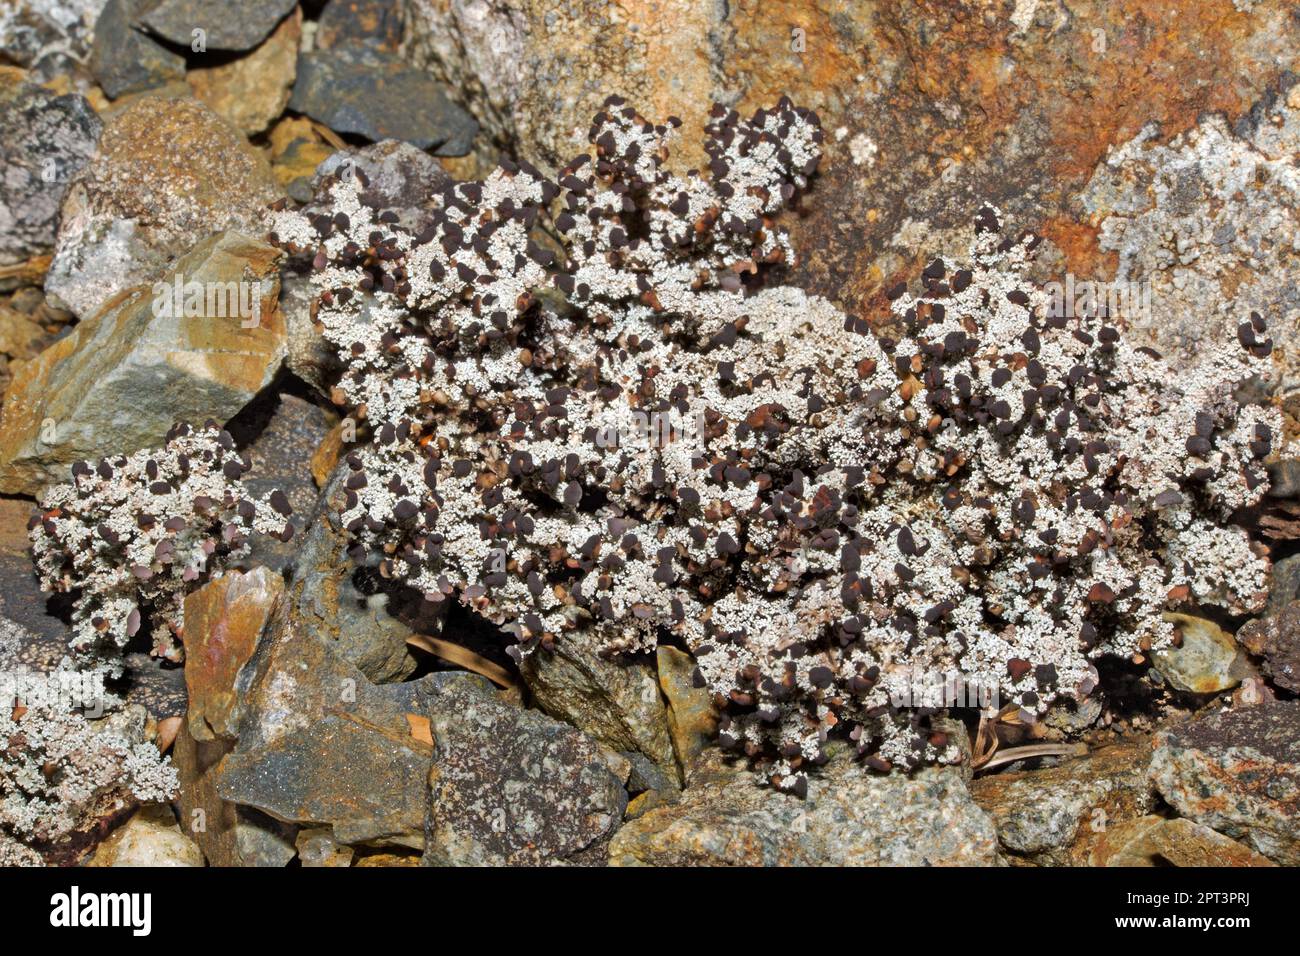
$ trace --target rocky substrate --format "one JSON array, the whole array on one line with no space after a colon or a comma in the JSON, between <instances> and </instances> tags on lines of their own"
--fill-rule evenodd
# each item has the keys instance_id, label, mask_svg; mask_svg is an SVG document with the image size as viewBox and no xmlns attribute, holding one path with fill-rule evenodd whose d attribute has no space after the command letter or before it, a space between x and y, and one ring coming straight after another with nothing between
<instances>
[{"instance_id":1,"label":"rocky substrate","mask_svg":"<svg viewBox=\"0 0 1300 956\"><path fill-rule=\"evenodd\" d=\"M192 0L18 0L0 26L0 679L0 864L120 866L697 865L1281 866L1300 864L1300 471L1289 444L1296 432L1300 305L1300 18L1286 0L1043 4L813 6L799 1L631 4L433 0L243 0L219 19ZM273 234L271 207L336 222L330 189L346 172L363 171L359 202L411 236L442 225L433 197L489 173L502 153L580 197L573 158L612 93L648 117L698 131L716 101L747 114L787 96L820 117L822 163L784 219L791 255L772 255L768 271L886 337L901 334L895 303L919 273L928 294L952 279L935 256L976 242L989 205L1009 238L1033 230L1029 282L1120 282L1152 304L1119 318L1126 334L1186 377L1210 342L1239 343L1272 365L1237 395L1280 413L1281 435L1248 434L1270 490L1228 518L1268 577L1253 603L1186 594L1129 631L1173 634L1094 661L1083 692L1034 708L1038 687L1008 707L927 712L918 749L945 759L914 767L874 758L832 726L819 752L791 750L801 782L784 790L718 739L753 700L708 691L692 644L675 636L614 650L581 629L521 656L473 598L433 602L358 558L344 515L355 495L356 406L341 393L345 361L320 332L318 291ZM177 421L224 427L237 479L273 533L225 536L209 573L183 578L169 620L130 620L113 666L82 674L69 646L100 625L77 610L82 585L40 590L28 528L50 488L70 480L72 466L163 447ZM720 161L685 135L665 161L676 176ZM549 263L563 237L528 220L528 257ZM559 360L526 335L509 360L538 368ZM231 293L186 304L187 282ZM761 264L747 261L725 284L754 283ZM538 298L591 295L556 282ZM35 689L78 688L42 701Z\"/></svg>"}]
</instances>

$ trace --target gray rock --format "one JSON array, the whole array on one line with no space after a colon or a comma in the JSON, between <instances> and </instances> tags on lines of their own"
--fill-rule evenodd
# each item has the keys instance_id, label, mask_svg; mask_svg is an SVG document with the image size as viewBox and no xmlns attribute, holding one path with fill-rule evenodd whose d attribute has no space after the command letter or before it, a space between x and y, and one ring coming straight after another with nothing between
<instances>
[{"instance_id":1,"label":"gray rock","mask_svg":"<svg viewBox=\"0 0 1300 956\"><path fill-rule=\"evenodd\" d=\"M404 680L419 666L406 643L413 630L387 611L387 595L363 592L356 586L357 568L346 552L350 542L338 519L347 472L346 464L338 467L319 500L298 553L290 595L295 625L301 632L318 639L376 683Z\"/></svg>"},{"instance_id":2,"label":"gray rock","mask_svg":"<svg viewBox=\"0 0 1300 956\"><path fill-rule=\"evenodd\" d=\"M68 60L79 61L85 57L97 19L105 4L103 0L22 0L22 2L7 3L4 16L0 18L0 46L6 60L32 70L42 82L49 78L46 74L47 66L67 72L65 67Z\"/></svg>"},{"instance_id":3,"label":"gray rock","mask_svg":"<svg viewBox=\"0 0 1300 956\"><path fill-rule=\"evenodd\" d=\"M288 343L286 365L293 374L316 389L323 395L327 395L332 385L338 380L342 367L335 350L323 336L311 316L311 307L315 296L308 279L291 272L285 272L282 282L279 304L285 323Z\"/></svg>"},{"instance_id":4,"label":"gray rock","mask_svg":"<svg viewBox=\"0 0 1300 956\"><path fill-rule=\"evenodd\" d=\"M401 44L403 32L403 4L397 0L329 0L319 14L316 38L317 49L324 49L354 43L362 44L389 51L396 51Z\"/></svg>"},{"instance_id":5,"label":"gray rock","mask_svg":"<svg viewBox=\"0 0 1300 956\"><path fill-rule=\"evenodd\" d=\"M1273 562L1270 573L1270 583L1268 603L1265 612L1269 616L1277 615L1294 600L1300 599L1300 554L1295 554Z\"/></svg>"},{"instance_id":6,"label":"gray rock","mask_svg":"<svg viewBox=\"0 0 1300 956\"><path fill-rule=\"evenodd\" d=\"M713 866L997 865L997 834L989 817L973 802L959 773L951 768L929 769L912 777L873 775L848 759L836 759L811 778L806 800L762 785L758 776L726 763L714 751L702 758L680 803L655 808L621 827L609 845L610 865Z\"/></svg>"},{"instance_id":7,"label":"gray rock","mask_svg":"<svg viewBox=\"0 0 1300 956\"><path fill-rule=\"evenodd\" d=\"M137 21L152 32L174 43L190 48L195 41L194 30L202 30L207 49L241 51L251 49L260 43L296 5L296 0L227 0L219 6L200 0L144 0L137 14Z\"/></svg>"},{"instance_id":8,"label":"gray rock","mask_svg":"<svg viewBox=\"0 0 1300 956\"><path fill-rule=\"evenodd\" d=\"M0 82L0 265L11 265L51 251L55 242L60 204L70 180L77 175L93 154L103 125L86 100L78 94L57 96L47 90L25 83L5 81Z\"/></svg>"},{"instance_id":9,"label":"gray rock","mask_svg":"<svg viewBox=\"0 0 1300 956\"><path fill-rule=\"evenodd\" d=\"M1274 701L1218 713L1157 734L1150 775L1160 794L1183 816L1242 842L1282 865L1300 865L1300 741L1295 732L1300 723L1300 701Z\"/></svg>"},{"instance_id":10,"label":"gray rock","mask_svg":"<svg viewBox=\"0 0 1300 956\"><path fill-rule=\"evenodd\" d=\"M318 194L325 178L333 176L341 167L348 166L364 173L370 185L358 195L362 203L376 210L390 211L398 215L398 225L417 235L433 222L435 197L450 187L454 181L436 160L410 143L389 139L360 148L337 151L320 164L313 182Z\"/></svg>"},{"instance_id":11,"label":"gray rock","mask_svg":"<svg viewBox=\"0 0 1300 956\"><path fill-rule=\"evenodd\" d=\"M532 865L569 859L598 843L618 825L627 806L627 795L606 751L589 736L538 713L508 706L460 682L438 685L430 707L436 755L429 777L430 791L425 858L426 865Z\"/></svg>"},{"instance_id":12,"label":"gray rock","mask_svg":"<svg viewBox=\"0 0 1300 956\"><path fill-rule=\"evenodd\" d=\"M424 149L433 147L436 155L459 156L467 154L479 127L475 120L448 97L446 89L424 73L405 64L400 58L387 52L351 45L308 53L299 58L298 77L288 108L312 117L337 132L357 134L373 141L398 139Z\"/></svg>"},{"instance_id":13,"label":"gray rock","mask_svg":"<svg viewBox=\"0 0 1300 956\"><path fill-rule=\"evenodd\" d=\"M1278 615L1253 620L1244 625L1238 633L1238 641L1252 653L1264 659L1263 671L1277 686L1293 692L1300 692L1300 601L1292 601Z\"/></svg>"},{"instance_id":14,"label":"gray rock","mask_svg":"<svg viewBox=\"0 0 1300 956\"><path fill-rule=\"evenodd\" d=\"M139 0L108 0L96 25L90 60L91 71L107 95L114 99L126 94L162 86L169 82L183 79L185 75L185 60L181 55L172 51L132 26L139 6Z\"/></svg>"},{"instance_id":15,"label":"gray rock","mask_svg":"<svg viewBox=\"0 0 1300 956\"><path fill-rule=\"evenodd\" d=\"M577 631L557 642L553 651L540 650L526 657L519 669L538 707L551 715L579 727L615 751L639 751L677 779L678 771L668 727L667 716L654 667L642 661L622 661L603 658L592 636Z\"/></svg>"}]
</instances>

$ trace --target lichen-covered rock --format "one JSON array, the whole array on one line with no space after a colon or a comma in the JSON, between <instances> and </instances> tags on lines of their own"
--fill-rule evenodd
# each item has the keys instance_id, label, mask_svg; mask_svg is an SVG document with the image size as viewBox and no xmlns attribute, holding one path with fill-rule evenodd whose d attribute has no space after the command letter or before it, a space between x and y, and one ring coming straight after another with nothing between
<instances>
[{"instance_id":1,"label":"lichen-covered rock","mask_svg":"<svg viewBox=\"0 0 1300 956\"><path fill-rule=\"evenodd\" d=\"M246 56L211 66L196 66L184 75L195 96L245 135L253 136L262 132L285 110L295 78L302 27L302 13L296 10L284 19L260 45Z\"/></svg>"},{"instance_id":2,"label":"lichen-covered rock","mask_svg":"<svg viewBox=\"0 0 1300 956\"><path fill-rule=\"evenodd\" d=\"M531 655L520 665L520 672L531 693L534 704L552 716L577 726L614 751L638 751L676 776L677 768L665 709L654 667L643 660L610 660L587 636L558 644L553 654Z\"/></svg>"},{"instance_id":3,"label":"lichen-covered rock","mask_svg":"<svg viewBox=\"0 0 1300 956\"><path fill-rule=\"evenodd\" d=\"M286 333L278 308L278 256L273 247L227 231L199 243L154 285L134 288L111 300L100 313L77 324L71 333L22 366L6 394L0 425L0 490L31 494L65 477L69 466L78 460L130 452L159 443L176 420L227 422L273 379L286 352Z\"/></svg>"},{"instance_id":4,"label":"lichen-covered rock","mask_svg":"<svg viewBox=\"0 0 1300 956\"><path fill-rule=\"evenodd\" d=\"M168 41L188 48L201 41L205 47L216 50L248 50L259 44L296 5L296 0L227 0L219 8L202 0L143 0L136 14L139 24Z\"/></svg>"},{"instance_id":5,"label":"lichen-covered rock","mask_svg":"<svg viewBox=\"0 0 1300 956\"><path fill-rule=\"evenodd\" d=\"M611 766L610 754L587 735L538 713L505 705L459 682L440 685L433 700L432 731L437 753L429 775L430 794L424 862L429 865L533 865L570 859L607 837L623 818L628 796Z\"/></svg>"},{"instance_id":6,"label":"lichen-covered rock","mask_svg":"<svg viewBox=\"0 0 1300 956\"><path fill-rule=\"evenodd\" d=\"M973 802L959 773L951 768L932 768L914 776L867 774L847 760L835 760L810 784L806 800L777 791L715 758L697 770L679 803L654 809L623 826L609 845L611 865L702 866L962 866L999 864L997 837L992 821Z\"/></svg>"},{"instance_id":7,"label":"lichen-covered rock","mask_svg":"<svg viewBox=\"0 0 1300 956\"><path fill-rule=\"evenodd\" d=\"M359 589L357 569L348 554L349 540L338 519L337 509L345 494L346 468L339 468L323 491L295 560L295 571L290 596L295 624L303 633L320 640L378 684L404 679L419 666L406 641L415 633L406 623L387 611L389 597L377 588Z\"/></svg>"},{"instance_id":8,"label":"lichen-covered rock","mask_svg":"<svg viewBox=\"0 0 1300 956\"><path fill-rule=\"evenodd\" d=\"M115 295L139 283L155 281L198 241L224 230L239 230L258 236L265 206L282 195L266 161L234 128L197 100L143 95L107 120L95 155L69 185L63 203L56 249L45 282L45 290L83 319L89 318Z\"/></svg>"},{"instance_id":9,"label":"lichen-covered rock","mask_svg":"<svg viewBox=\"0 0 1300 956\"><path fill-rule=\"evenodd\" d=\"M1300 721L1300 701L1277 701L1221 712L1157 733L1150 777L1163 798L1181 815L1246 844L1281 865L1300 865L1300 742L1295 733Z\"/></svg>"},{"instance_id":10,"label":"lichen-covered rock","mask_svg":"<svg viewBox=\"0 0 1300 956\"><path fill-rule=\"evenodd\" d=\"M1279 687L1294 692L1300 692L1300 601L1291 601L1276 614L1247 622L1238 632L1237 639L1250 653L1263 658L1263 671Z\"/></svg>"},{"instance_id":11,"label":"lichen-covered rock","mask_svg":"<svg viewBox=\"0 0 1300 956\"><path fill-rule=\"evenodd\" d=\"M95 25L94 38L89 64L95 78L108 97L113 98L158 87L185 77L185 58L134 27L133 22L143 0L108 0Z\"/></svg>"},{"instance_id":12,"label":"lichen-covered rock","mask_svg":"<svg viewBox=\"0 0 1300 956\"><path fill-rule=\"evenodd\" d=\"M0 46L7 60L29 68L42 75L42 80L67 69L69 60L74 62L85 59L97 20L105 4L105 0L21 0L6 4L4 15L0 17Z\"/></svg>"},{"instance_id":13,"label":"lichen-covered rock","mask_svg":"<svg viewBox=\"0 0 1300 956\"><path fill-rule=\"evenodd\" d=\"M69 182L77 176L92 156L103 125L86 100L76 93L57 96L43 88L24 82L16 70L0 69L0 258L0 266L16 264L33 256L49 253L54 247L60 205Z\"/></svg>"},{"instance_id":14,"label":"lichen-covered rock","mask_svg":"<svg viewBox=\"0 0 1300 956\"><path fill-rule=\"evenodd\" d=\"M182 832L171 809L164 805L153 804L142 808L100 844L88 865L94 867L201 867L204 863L203 855L196 843Z\"/></svg>"},{"instance_id":15,"label":"lichen-covered rock","mask_svg":"<svg viewBox=\"0 0 1300 956\"><path fill-rule=\"evenodd\" d=\"M450 98L445 87L391 53L375 48L353 44L302 54L298 66L298 76L289 105L291 109L308 115L337 132L357 134L371 141L390 139L405 141L421 149L432 149L435 155L458 156L467 153L479 127L473 118Z\"/></svg>"},{"instance_id":16,"label":"lichen-covered rock","mask_svg":"<svg viewBox=\"0 0 1300 956\"><path fill-rule=\"evenodd\" d=\"M973 800L989 814L997 830L999 841L1006 852L1041 864L1080 865L1086 861L1093 846L1114 827L1151 811L1155 800L1147 773L1151 752L1149 741L1141 739L1107 746L1086 757L1036 770L990 774L975 778L970 788Z\"/></svg>"},{"instance_id":17,"label":"lichen-covered rock","mask_svg":"<svg viewBox=\"0 0 1300 956\"><path fill-rule=\"evenodd\" d=\"M1167 866L1190 867L1266 867L1274 865L1268 858L1209 828L1183 818L1169 819L1152 815L1124 821L1107 830L1097 841L1088 859L1090 865L1112 867L1146 867Z\"/></svg>"},{"instance_id":18,"label":"lichen-covered rock","mask_svg":"<svg viewBox=\"0 0 1300 956\"><path fill-rule=\"evenodd\" d=\"M387 212L397 216L396 224L417 235L436 222L438 210L436 197L452 185L452 180L439 163L426 152L406 142L390 138L364 147L337 151L318 166L314 179L315 201L304 210L307 214L324 212L331 202L330 185L346 169L362 172L368 182L358 193L359 202L377 214Z\"/></svg>"}]
</instances>

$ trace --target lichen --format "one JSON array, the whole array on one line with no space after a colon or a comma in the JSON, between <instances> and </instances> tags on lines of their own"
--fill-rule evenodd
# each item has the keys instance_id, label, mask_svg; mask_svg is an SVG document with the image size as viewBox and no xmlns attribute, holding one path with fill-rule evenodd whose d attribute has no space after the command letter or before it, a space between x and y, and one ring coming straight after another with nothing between
<instances>
[{"instance_id":1,"label":"lichen","mask_svg":"<svg viewBox=\"0 0 1300 956\"><path fill-rule=\"evenodd\" d=\"M594 150L561 170L554 185L526 164L505 164L482 183L459 183L435 198L435 223L418 236L360 200L365 178L341 168L327 186L327 213L276 212L273 237L317 284L321 330L347 367L334 396L365 426L366 442L346 455L347 494L341 518L353 540L352 557L435 602L456 598L512 635L515 656L538 652L578 628L593 630L610 652L643 650L666 638L689 646L724 715L721 739L762 764L776 786L800 791L830 732L847 734L873 769L959 759L959 748L930 723L936 708L899 705L916 673L954 672L1018 705L1031 721L1058 697L1084 699L1098 683L1092 660L1105 655L1136 657L1173 639L1159 609L1185 601L1217 602L1240 612L1260 605L1267 563L1226 520L1265 492L1263 459L1280 429L1276 411L1237 403L1237 385L1268 370L1271 344L1258 315L1242 321L1237 342L1205 343L1197 370L1176 376L1155 352L1132 345L1106 316L1054 317L1046 294L1023 278L1038 238L1002 239L996 209L981 211L968 263L932 262L915 288L892 291L893 339L823 299L775 282L772 267L794 256L774 217L797 200L821 154L817 118L786 101L747 120L718 107L706 131L707 174L671 175L663 164L678 124L653 125L613 97L589 131Z\"/></svg>"},{"instance_id":2,"label":"lichen","mask_svg":"<svg viewBox=\"0 0 1300 956\"><path fill-rule=\"evenodd\" d=\"M248 553L250 533L273 534L286 541L292 536L291 509L283 492L273 492L265 502L241 495L240 479L250 465L229 434L212 423L197 430L182 422L169 431L164 447L73 465L71 482L48 488L28 529L42 589L73 594L73 648L84 658L100 652L119 652L143 627L150 626L155 655L180 660L183 597L219 570Z\"/></svg>"}]
</instances>

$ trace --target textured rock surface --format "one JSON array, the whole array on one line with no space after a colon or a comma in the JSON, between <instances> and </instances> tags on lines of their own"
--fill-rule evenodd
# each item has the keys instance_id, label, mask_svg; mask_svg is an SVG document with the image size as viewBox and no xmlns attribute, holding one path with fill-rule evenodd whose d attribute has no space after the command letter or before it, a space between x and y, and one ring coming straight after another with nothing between
<instances>
[{"instance_id":1,"label":"textured rock surface","mask_svg":"<svg viewBox=\"0 0 1300 956\"><path fill-rule=\"evenodd\" d=\"M1163 798L1183 816L1244 843L1281 865L1300 865L1300 743L1295 734L1300 722L1300 701L1277 701L1215 714L1157 734L1150 776Z\"/></svg>"},{"instance_id":2,"label":"textured rock surface","mask_svg":"<svg viewBox=\"0 0 1300 956\"><path fill-rule=\"evenodd\" d=\"M609 748L618 751L638 751L676 775L677 767L668 729L668 721L654 668L643 661L616 661L602 657L591 640L577 637L557 643L554 652L530 655L519 668L537 706L548 713L585 731Z\"/></svg>"},{"instance_id":3,"label":"textured rock surface","mask_svg":"<svg viewBox=\"0 0 1300 956\"><path fill-rule=\"evenodd\" d=\"M1255 619L1244 625L1238 633L1238 640L1250 653L1263 657L1263 671L1277 686L1293 692L1300 692L1300 602L1292 601L1274 616Z\"/></svg>"},{"instance_id":4,"label":"textured rock surface","mask_svg":"<svg viewBox=\"0 0 1300 956\"><path fill-rule=\"evenodd\" d=\"M997 865L997 836L989 817L972 801L958 772L949 768L927 771L914 777L871 775L853 762L834 762L811 782L806 801L761 785L758 777L713 759L697 770L679 804L657 808L626 824L610 842L609 859L612 865L716 865L720 866L835 865Z\"/></svg>"},{"instance_id":5,"label":"textured rock surface","mask_svg":"<svg viewBox=\"0 0 1300 956\"><path fill-rule=\"evenodd\" d=\"M223 120L197 100L145 96L134 100L107 122L94 157L70 183L62 208L57 245L44 287L83 319L89 318L112 296L138 283L155 280L195 243L215 232L234 229L259 237L265 229L260 225L263 208L280 194L266 160Z\"/></svg>"},{"instance_id":6,"label":"textured rock surface","mask_svg":"<svg viewBox=\"0 0 1300 956\"><path fill-rule=\"evenodd\" d=\"M400 226L415 233L422 232L433 220L437 196L453 182L436 160L411 144L397 140L386 140L361 148L336 151L318 167L315 183L322 211L328 200L321 190L326 176L332 176L344 165L360 170L370 183L359 195L362 203L370 208L394 213Z\"/></svg>"},{"instance_id":7,"label":"textured rock surface","mask_svg":"<svg viewBox=\"0 0 1300 956\"><path fill-rule=\"evenodd\" d=\"M321 49L352 43L367 44L383 50L396 51L402 39L403 14L401 0L329 0L319 14L315 45Z\"/></svg>"},{"instance_id":8,"label":"textured rock surface","mask_svg":"<svg viewBox=\"0 0 1300 956\"><path fill-rule=\"evenodd\" d=\"M252 136L261 132L282 113L288 102L295 77L302 22L301 12L297 10L286 17L258 47L246 56L213 66L200 66L190 70L185 77L196 97L246 135Z\"/></svg>"},{"instance_id":9,"label":"textured rock surface","mask_svg":"<svg viewBox=\"0 0 1300 956\"><path fill-rule=\"evenodd\" d=\"M605 837L621 821L628 798L610 763L610 755L586 734L534 712L503 705L462 678L439 685L431 724L437 752L430 774L430 797L424 862L430 865L534 864L573 857Z\"/></svg>"},{"instance_id":10,"label":"textured rock surface","mask_svg":"<svg viewBox=\"0 0 1300 956\"><path fill-rule=\"evenodd\" d=\"M307 635L314 636L372 680L380 683L405 679L414 671L418 663L407 647L407 639L414 633L407 625L386 611L386 598L362 592L356 585L357 569L346 553L348 542L337 516L348 468L338 469L321 496L297 555L295 576L290 593L295 626Z\"/></svg>"},{"instance_id":11,"label":"textured rock surface","mask_svg":"<svg viewBox=\"0 0 1300 956\"><path fill-rule=\"evenodd\" d=\"M201 867L204 862L203 854L195 842L182 833L170 808L164 805L151 805L142 808L122 826L114 831L97 849L88 865L95 867Z\"/></svg>"},{"instance_id":12,"label":"textured rock surface","mask_svg":"<svg viewBox=\"0 0 1300 956\"><path fill-rule=\"evenodd\" d=\"M222 50L249 50L261 42L296 5L296 0L227 0L218 8L202 0L144 0L137 14L138 22L151 31L173 43L188 47L198 40L193 31L201 29L203 41L208 48Z\"/></svg>"},{"instance_id":13,"label":"textured rock surface","mask_svg":"<svg viewBox=\"0 0 1300 956\"><path fill-rule=\"evenodd\" d=\"M289 108L310 116L337 132L357 134L373 141L396 138L424 149L432 147L436 155L458 156L467 153L479 127L473 118L450 99L445 88L421 71L409 67L393 54L368 47L350 45L304 54L299 60L297 80Z\"/></svg>"},{"instance_id":14,"label":"textured rock surface","mask_svg":"<svg viewBox=\"0 0 1300 956\"><path fill-rule=\"evenodd\" d=\"M142 5L141 0L108 0L95 26L93 43L89 65L97 82L111 99L160 86L185 77L185 60L181 55L169 49L132 25L138 11Z\"/></svg>"},{"instance_id":15,"label":"textured rock surface","mask_svg":"<svg viewBox=\"0 0 1300 956\"><path fill-rule=\"evenodd\" d=\"M0 266L20 262L32 256L49 253L54 246L60 203L70 180L76 176L92 155L103 125L84 98L75 94L59 96L19 80L18 71L0 69Z\"/></svg>"},{"instance_id":16,"label":"textured rock surface","mask_svg":"<svg viewBox=\"0 0 1300 956\"><path fill-rule=\"evenodd\" d=\"M1177 690L1203 694L1214 693L1235 687L1251 670L1233 636L1206 619L1186 615L1169 613L1165 618L1175 624L1182 638L1180 646L1156 652L1153 656L1153 663L1163 677Z\"/></svg>"},{"instance_id":17,"label":"textured rock surface","mask_svg":"<svg viewBox=\"0 0 1300 956\"><path fill-rule=\"evenodd\" d=\"M667 720L673 746L682 775L689 779L689 773L706 747L715 742L718 718L706 689L694 687L695 662L688 654L673 647L662 646L657 649L657 670L660 686L667 703Z\"/></svg>"},{"instance_id":18,"label":"textured rock surface","mask_svg":"<svg viewBox=\"0 0 1300 956\"><path fill-rule=\"evenodd\" d=\"M80 60L86 56L96 21L105 5L105 0L24 0L6 5L5 15L0 18L0 49L4 50L7 59L25 67L40 69L45 63L53 70L66 68L66 58Z\"/></svg>"},{"instance_id":19,"label":"textured rock surface","mask_svg":"<svg viewBox=\"0 0 1300 956\"><path fill-rule=\"evenodd\" d=\"M66 480L68 466L77 459L130 452L158 444L175 421L228 420L273 378L285 354L285 331L276 306L278 295L278 251L261 242L228 231L201 242L161 280L173 289L175 280L214 284L204 288L225 289L227 283L261 283L247 288L260 313L256 324L213 299L212 315L206 302L196 315L155 315L156 298L152 287L140 287L115 298L100 314L77 325L73 332L20 369L7 393L0 425L0 491L32 494L50 482Z\"/></svg>"},{"instance_id":20,"label":"textured rock surface","mask_svg":"<svg viewBox=\"0 0 1300 956\"><path fill-rule=\"evenodd\" d=\"M1072 760L1058 766L1028 771L991 774L977 778L971 785L972 799L992 817L1001 845L1008 852L1042 863L1079 865L1086 861L1092 846L1115 825L1150 812L1155 799L1146 773L1151 754L1149 742L1141 740L1106 747L1082 759Z\"/></svg>"},{"instance_id":21,"label":"textured rock surface","mask_svg":"<svg viewBox=\"0 0 1300 956\"><path fill-rule=\"evenodd\" d=\"M1171 820L1156 816L1146 816L1122 822L1099 838L1087 861L1094 866L1121 867L1143 866L1216 867L1274 866L1268 859L1245 846L1209 828L1182 818Z\"/></svg>"}]
</instances>

